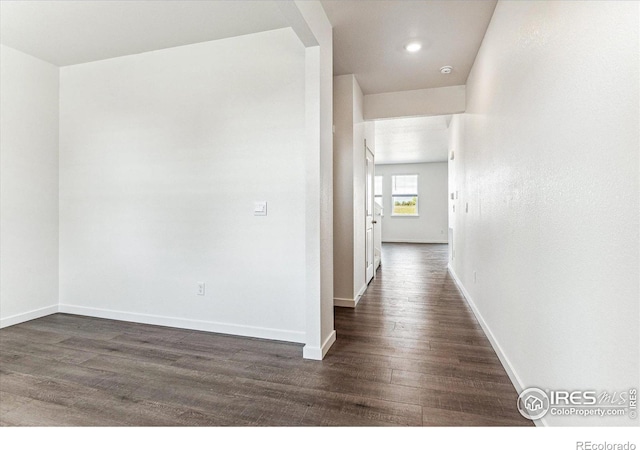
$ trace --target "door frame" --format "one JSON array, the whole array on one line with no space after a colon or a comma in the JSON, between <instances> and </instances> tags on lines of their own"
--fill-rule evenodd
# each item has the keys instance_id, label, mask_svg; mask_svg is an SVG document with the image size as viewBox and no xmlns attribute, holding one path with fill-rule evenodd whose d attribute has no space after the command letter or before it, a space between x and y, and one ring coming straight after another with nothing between
<instances>
[{"instance_id":1,"label":"door frame","mask_svg":"<svg viewBox=\"0 0 640 450\"><path fill-rule=\"evenodd\" d=\"M375 154L369 149L366 139L364 140L365 162L365 283L369 284L375 275L375 248L374 235L375 215L374 196L375 158Z\"/></svg>"}]
</instances>

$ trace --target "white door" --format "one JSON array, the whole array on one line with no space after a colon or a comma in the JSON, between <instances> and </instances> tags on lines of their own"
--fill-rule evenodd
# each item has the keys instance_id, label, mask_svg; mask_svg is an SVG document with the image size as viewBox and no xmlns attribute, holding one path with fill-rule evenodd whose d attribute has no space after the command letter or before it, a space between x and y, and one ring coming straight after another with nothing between
<instances>
[{"instance_id":1,"label":"white door","mask_svg":"<svg viewBox=\"0 0 640 450\"><path fill-rule=\"evenodd\" d=\"M381 264L382 241L381 234L381 230L383 211L382 207L378 203L374 203L374 222L373 220L374 228L374 274Z\"/></svg>"},{"instance_id":2,"label":"white door","mask_svg":"<svg viewBox=\"0 0 640 450\"><path fill-rule=\"evenodd\" d=\"M365 140L366 164L366 193L365 198L366 204L365 209L366 219L365 217L366 231L366 282L369 283L374 275L374 232L373 228L374 222L374 156L367 146Z\"/></svg>"}]
</instances>

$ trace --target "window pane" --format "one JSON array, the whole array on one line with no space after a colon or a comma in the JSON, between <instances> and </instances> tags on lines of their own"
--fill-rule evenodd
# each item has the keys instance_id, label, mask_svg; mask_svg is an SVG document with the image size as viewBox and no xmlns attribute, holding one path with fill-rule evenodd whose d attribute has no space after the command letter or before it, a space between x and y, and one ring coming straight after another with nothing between
<instances>
[{"instance_id":1,"label":"window pane","mask_svg":"<svg viewBox=\"0 0 640 450\"><path fill-rule=\"evenodd\" d=\"M383 194L382 188L383 180L383 176L375 176L375 185L374 190L375 196L382 196Z\"/></svg>"},{"instance_id":2,"label":"window pane","mask_svg":"<svg viewBox=\"0 0 640 450\"><path fill-rule=\"evenodd\" d=\"M393 195L418 195L418 175L397 175L393 177Z\"/></svg>"},{"instance_id":3,"label":"window pane","mask_svg":"<svg viewBox=\"0 0 640 450\"><path fill-rule=\"evenodd\" d=\"M383 207L383 198L380 194L380 196L375 196L375 202L381 207Z\"/></svg>"},{"instance_id":4,"label":"window pane","mask_svg":"<svg viewBox=\"0 0 640 450\"><path fill-rule=\"evenodd\" d=\"M393 208L392 215L418 215L418 208L417 203L418 199L417 196L393 196L392 199L393 204Z\"/></svg>"}]
</instances>

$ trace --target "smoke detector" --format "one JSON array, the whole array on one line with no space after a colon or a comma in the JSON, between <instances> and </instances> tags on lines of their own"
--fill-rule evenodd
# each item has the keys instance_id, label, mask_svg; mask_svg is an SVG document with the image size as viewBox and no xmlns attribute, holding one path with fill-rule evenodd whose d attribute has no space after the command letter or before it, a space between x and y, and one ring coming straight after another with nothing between
<instances>
[{"instance_id":1,"label":"smoke detector","mask_svg":"<svg viewBox=\"0 0 640 450\"><path fill-rule=\"evenodd\" d=\"M440 68L440 72L443 74L449 74L453 71L453 67L448 65Z\"/></svg>"}]
</instances>

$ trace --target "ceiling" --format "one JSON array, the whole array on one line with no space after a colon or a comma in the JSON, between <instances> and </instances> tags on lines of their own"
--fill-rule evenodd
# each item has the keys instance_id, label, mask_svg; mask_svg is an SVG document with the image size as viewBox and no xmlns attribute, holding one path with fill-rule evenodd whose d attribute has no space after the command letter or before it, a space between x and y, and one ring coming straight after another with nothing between
<instances>
[{"instance_id":1,"label":"ceiling","mask_svg":"<svg viewBox=\"0 0 640 450\"><path fill-rule=\"evenodd\" d=\"M495 7L497 0L430 1L324 0L322 4L334 29L334 75L354 74L364 94L369 94L449 86L465 84ZM412 40L420 40L423 45L422 50L414 54L407 53L402 46ZM441 75L439 68L450 64L454 69L450 75Z\"/></svg>"},{"instance_id":2,"label":"ceiling","mask_svg":"<svg viewBox=\"0 0 640 450\"><path fill-rule=\"evenodd\" d=\"M375 152L376 164L390 164L436 162L443 162L448 160L448 126L451 119L451 115L445 116L417 117L382 120L375 121Z\"/></svg>"},{"instance_id":3,"label":"ceiling","mask_svg":"<svg viewBox=\"0 0 640 450\"><path fill-rule=\"evenodd\" d=\"M276 2L270 1L52 1L4 1L0 1L0 41L4 44L56 65L64 66L225 38L287 27L286 21L280 12Z\"/></svg>"},{"instance_id":4,"label":"ceiling","mask_svg":"<svg viewBox=\"0 0 640 450\"><path fill-rule=\"evenodd\" d=\"M277 1L254 0L202 1L169 0L143 1L82 0L70 1L4 1L0 2L0 41L4 44L59 66L70 65L287 27L288 23L280 11ZM356 0L324 0L322 4L334 29L334 75L354 74L365 94L459 85L465 83L496 4L496 0L443 0L400 1ZM414 54L406 53L402 46L412 39L421 41L424 49ZM443 65L453 65L453 73L445 76L438 71Z\"/></svg>"}]
</instances>

